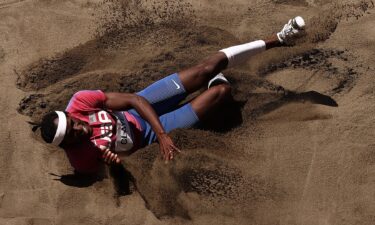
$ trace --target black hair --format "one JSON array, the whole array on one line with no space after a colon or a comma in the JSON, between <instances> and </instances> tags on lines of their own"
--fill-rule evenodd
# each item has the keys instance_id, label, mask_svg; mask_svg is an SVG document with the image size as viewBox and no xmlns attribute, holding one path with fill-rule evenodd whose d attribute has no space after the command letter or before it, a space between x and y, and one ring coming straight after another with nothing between
<instances>
[{"instance_id":1,"label":"black hair","mask_svg":"<svg viewBox=\"0 0 375 225\"><path fill-rule=\"evenodd\" d=\"M39 127L41 131L41 135L44 141L51 144L55 136L57 128L54 122L55 119L58 118L58 114L54 111L53 111L44 115L42 119L41 123L36 123L28 122L33 125L32 131L33 129L34 133Z\"/></svg>"}]
</instances>

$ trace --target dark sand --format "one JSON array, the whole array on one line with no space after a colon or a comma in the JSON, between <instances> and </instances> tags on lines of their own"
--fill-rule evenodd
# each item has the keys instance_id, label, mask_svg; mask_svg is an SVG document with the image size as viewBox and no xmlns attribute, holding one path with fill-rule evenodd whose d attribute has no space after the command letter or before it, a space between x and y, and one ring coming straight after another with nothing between
<instances>
[{"instance_id":1,"label":"dark sand","mask_svg":"<svg viewBox=\"0 0 375 225\"><path fill-rule=\"evenodd\" d=\"M374 76L375 28L374 5L372 1L270 0L194 1L114 1L5 0L0 2L0 109L1 115L0 188L0 224L14 225L121 224L181 224L328 225L375 224L375 80ZM307 22L307 36L299 41L298 46L273 49L254 58L244 65L224 72L232 83L235 102L228 105L216 117L215 122L207 121L201 129L178 130L171 133L183 153L168 165L160 160L158 146L154 144L123 159L127 172L117 168L104 168L96 180L76 177L62 150L43 144L37 134L33 134L27 121L38 121L46 111L64 109L73 92L83 89L132 92L140 90L157 79L190 66L219 49L265 37L279 30L288 18L301 14Z\"/></svg>"}]
</instances>

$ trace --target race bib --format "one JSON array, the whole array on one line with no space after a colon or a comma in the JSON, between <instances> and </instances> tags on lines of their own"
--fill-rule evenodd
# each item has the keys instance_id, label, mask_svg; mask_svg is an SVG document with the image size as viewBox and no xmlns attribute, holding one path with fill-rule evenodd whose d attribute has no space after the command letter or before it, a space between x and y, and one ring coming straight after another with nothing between
<instances>
[{"instance_id":1,"label":"race bib","mask_svg":"<svg viewBox=\"0 0 375 225\"><path fill-rule=\"evenodd\" d=\"M117 128L116 132L116 136L115 151L117 152L121 152L128 151L132 149L134 144L133 138L132 131L127 120L124 115L123 112L115 112L113 113L116 117L117 119L116 126Z\"/></svg>"}]
</instances>

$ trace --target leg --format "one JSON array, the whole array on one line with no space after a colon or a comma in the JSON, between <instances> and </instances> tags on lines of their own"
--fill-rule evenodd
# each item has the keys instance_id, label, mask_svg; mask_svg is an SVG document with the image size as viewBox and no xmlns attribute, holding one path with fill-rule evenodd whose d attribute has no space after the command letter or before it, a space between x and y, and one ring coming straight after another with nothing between
<instances>
[{"instance_id":1,"label":"leg","mask_svg":"<svg viewBox=\"0 0 375 225\"><path fill-rule=\"evenodd\" d=\"M275 35L263 41L257 41L224 49L204 60L197 65L182 71L177 74L173 74L158 81L152 84L143 90L137 93L139 95L144 97L152 104L158 115L161 115L168 111L171 107L176 105L186 97L190 93L194 92L200 88L221 71L228 67L229 64L234 61L242 61L247 59L256 54L268 49L275 47L282 46L282 45Z\"/></svg>"},{"instance_id":2,"label":"leg","mask_svg":"<svg viewBox=\"0 0 375 225\"><path fill-rule=\"evenodd\" d=\"M226 68L239 64L247 60L256 54L268 49L285 45L292 43L294 39L300 36L304 33L305 22L302 17L298 16L296 18L290 19L280 32L277 33L263 41L256 41L240 45L234 46L224 49L208 58L198 65L179 73L180 78L188 93L196 91L204 85L217 74Z\"/></svg>"},{"instance_id":3,"label":"leg","mask_svg":"<svg viewBox=\"0 0 375 225\"><path fill-rule=\"evenodd\" d=\"M273 35L268 38L264 40L266 44L266 48L267 50L275 47L280 47L284 46L284 44L280 42L276 34Z\"/></svg>"},{"instance_id":4,"label":"leg","mask_svg":"<svg viewBox=\"0 0 375 225\"><path fill-rule=\"evenodd\" d=\"M191 93L196 91L206 84L208 83L208 81L221 71L225 69L228 63L228 59L223 52L217 52L201 62L197 65L182 71L178 73L181 81L184 86L187 93Z\"/></svg>"},{"instance_id":5,"label":"leg","mask_svg":"<svg viewBox=\"0 0 375 225\"><path fill-rule=\"evenodd\" d=\"M237 56L234 54L242 55L240 61L246 60L252 56L265 50L270 48L284 46L279 40L276 34L263 41L257 41L237 46L234 46L223 50L207 58L197 65L185 70L179 72L179 76L182 83L187 93L191 93L199 89L203 86L207 84L207 82L217 74L228 67L228 63L230 63L230 59ZM239 53L227 53L226 50L230 50L232 49L239 49ZM234 57L228 57L229 54L230 54Z\"/></svg>"},{"instance_id":6,"label":"leg","mask_svg":"<svg viewBox=\"0 0 375 225\"><path fill-rule=\"evenodd\" d=\"M213 87L209 89L202 94L196 98L190 103L183 106L171 112L165 114L159 117L160 120L167 133L175 129L182 128L187 128L192 127L200 121L204 119L209 113L216 109L222 104L231 99L231 87L227 84L221 84ZM144 130L143 145L148 145L156 141L156 135L149 124L141 118L138 118L138 120L143 120L142 124L144 124L142 129Z\"/></svg>"},{"instance_id":7,"label":"leg","mask_svg":"<svg viewBox=\"0 0 375 225\"><path fill-rule=\"evenodd\" d=\"M196 114L199 119L200 120L204 120L209 114L215 110L216 110L224 103L232 99L231 93L231 89L230 85L226 84L222 84L214 86L213 86L193 100L191 103L192 108Z\"/></svg>"}]
</instances>

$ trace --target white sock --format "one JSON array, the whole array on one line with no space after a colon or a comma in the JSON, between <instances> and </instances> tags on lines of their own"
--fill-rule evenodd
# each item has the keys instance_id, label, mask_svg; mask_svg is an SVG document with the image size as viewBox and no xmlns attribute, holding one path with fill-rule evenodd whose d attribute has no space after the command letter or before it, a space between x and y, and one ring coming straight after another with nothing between
<instances>
[{"instance_id":1,"label":"white sock","mask_svg":"<svg viewBox=\"0 0 375 225\"><path fill-rule=\"evenodd\" d=\"M266 45L264 41L262 40L259 40L251 42L245 44L234 46L220 50L222 52L227 56L228 60L228 64L227 68L229 68L242 63L244 62L253 56L266 50Z\"/></svg>"}]
</instances>

